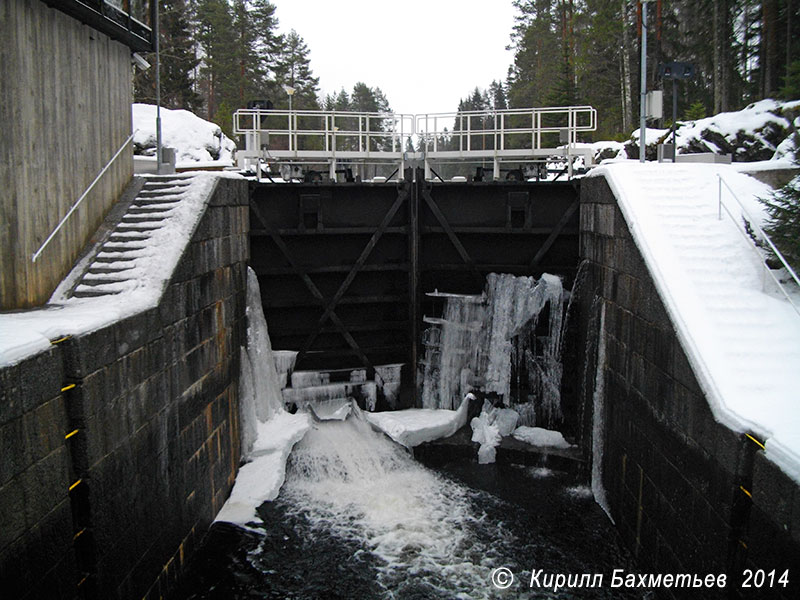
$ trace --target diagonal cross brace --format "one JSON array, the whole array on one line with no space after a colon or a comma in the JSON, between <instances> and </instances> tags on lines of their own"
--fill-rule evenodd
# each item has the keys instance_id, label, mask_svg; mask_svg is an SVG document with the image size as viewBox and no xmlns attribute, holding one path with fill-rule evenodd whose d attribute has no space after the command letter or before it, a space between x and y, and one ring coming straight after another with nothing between
<instances>
[{"instance_id":1,"label":"diagonal cross brace","mask_svg":"<svg viewBox=\"0 0 800 600\"><path fill-rule=\"evenodd\" d=\"M432 197L429 190L423 188L422 195L426 203L445 231L448 237L462 259L470 268L478 284L483 287L484 280L473 261L460 241L442 212Z\"/></svg>"},{"instance_id":2,"label":"diagonal cross brace","mask_svg":"<svg viewBox=\"0 0 800 600\"><path fill-rule=\"evenodd\" d=\"M536 253L529 265L530 269L535 269L550 249L567 224L579 205L579 201L575 200L566 210L559 221L550 233L548 237Z\"/></svg>"},{"instance_id":3,"label":"diagonal cross brace","mask_svg":"<svg viewBox=\"0 0 800 600\"><path fill-rule=\"evenodd\" d=\"M375 247L399 209L409 196L404 187L368 242L355 263L333 297L327 305L322 315L319 319L316 328L308 337L298 354L298 358L302 356L308 351L320 332L326 320L334 314L334 310L345 293Z\"/></svg>"},{"instance_id":4,"label":"diagonal cross brace","mask_svg":"<svg viewBox=\"0 0 800 600\"><path fill-rule=\"evenodd\" d=\"M324 297L318 288L313 282L305 271L294 261L288 248L283 240L272 225L269 223L255 203L251 203L250 208L267 231L274 242L285 257L294 271L300 276L312 294L321 304L325 303ZM372 365L357 343L338 316L333 311L330 315L330 319L339 330L349 345L353 350L366 368L372 369ZM298 353L297 363L303 355Z\"/></svg>"}]
</instances>

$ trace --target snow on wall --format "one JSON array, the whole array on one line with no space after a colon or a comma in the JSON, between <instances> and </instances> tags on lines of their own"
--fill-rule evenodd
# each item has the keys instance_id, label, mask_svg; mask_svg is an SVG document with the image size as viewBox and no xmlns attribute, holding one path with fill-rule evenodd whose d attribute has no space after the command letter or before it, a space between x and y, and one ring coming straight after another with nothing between
<instances>
[{"instance_id":1,"label":"snow on wall","mask_svg":"<svg viewBox=\"0 0 800 600\"><path fill-rule=\"evenodd\" d=\"M606 177L648 268L716 419L737 432L751 431L766 440L766 455L800 483L800 405L796 402L800 383L800 316L777 292L763 289L763 260L729 217L718 219L718 176L723 177L751 212L760 211L756 196L767 196L771 189L725 165L637 163L628 161L600 167L590 175ZM722 198L726 205L737 211L733 198L726 191Z\"/></svg>"}]
</instances>

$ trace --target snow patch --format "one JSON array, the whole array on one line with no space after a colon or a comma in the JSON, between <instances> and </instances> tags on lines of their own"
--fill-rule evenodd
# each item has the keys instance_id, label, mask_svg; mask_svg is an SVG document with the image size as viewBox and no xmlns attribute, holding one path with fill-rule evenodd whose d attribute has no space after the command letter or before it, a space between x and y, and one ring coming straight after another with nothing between
<instances>
[{"instance_id":1,"label":"snow patch","mask_svg":"<svg viewBox=\"0 0 800 600\"><path fill-rule=\"evenodd\" d=\"M408 448L414 447L424 443L452 435L466 424L469 400L465 398L457 410L435 409L411 409L373 413L369 412L363 413L366 418L373 426L382 431L396 442Z\"/></svg>"},{"instance_id":2,"label":"snow patch","mask_svg":"<svg viewBox=\"0 0 800 600\"><path fill-rule=\"evenodd\" d=\"M236 144L224 134L219 126L203 119L186 110L172 110L161 107L162 146L176 149L176 161L181 168L196 163L201 163L205 166L232 166ZM136 133L133 140L139 155L156 156L156 105L133 103L132 108L133 129Z\"/></svg>"},{"instance_id":3,"label":"snow patch","mask_svg":"<svg viewBox=\"0 0 800 600\"><path fill-rule=\"evenodd\" d=\"M573 447L570 443L566 441L561 432L535 427L521 426L514 431L512 435L515 439L534 446L566 449Z\"/></svg>"}]
</instances>

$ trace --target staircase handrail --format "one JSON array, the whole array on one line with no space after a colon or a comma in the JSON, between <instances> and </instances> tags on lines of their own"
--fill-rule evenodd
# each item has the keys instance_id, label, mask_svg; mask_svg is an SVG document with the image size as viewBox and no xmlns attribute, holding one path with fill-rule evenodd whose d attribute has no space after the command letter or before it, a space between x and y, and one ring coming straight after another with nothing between
<instances>
[{"instance_id":1,"label":"staircase handrail","mask_svg":"<svg viewBox=\"0 0 800 600\"><path fill-rule=\"evenodd\" d=\"M138 130L137 128L126 140L86 189L76 201L54 229L41 245L37 251L32 256L32 262L35 262L47 246L89 193L126 147L132 140Z\"/></svg>"},{"instance_id":2,"label":"staircase handrail","mask_svg":"<svg viewBox=\"0 0 800 600\"><path fill-rule=\"evenodd\" d=\"M725 186L741 209L741 213L756 232L767 244L800 289L800 280L793 269L765 231L757 223L747 210L731 187L724 179L721 174L717 174L719 182L718 193L718 211L719 219L722 219L722 208L737 226L737 230L750 242L762 261L762 266L775 282L777 286L798 314L800 314L800 308L794 301L786 289L784 284L772 271L766 263L757 248L752 237L738 226L737 220L722 200L722 186Z\"/></svg>"}]
</instances>

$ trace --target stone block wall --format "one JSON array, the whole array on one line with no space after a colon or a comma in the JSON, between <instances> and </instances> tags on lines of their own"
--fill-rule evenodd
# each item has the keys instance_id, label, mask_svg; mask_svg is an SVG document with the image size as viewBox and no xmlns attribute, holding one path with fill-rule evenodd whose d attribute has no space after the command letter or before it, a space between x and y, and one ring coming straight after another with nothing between
<instances>
[{"instance_id":1,"label":"stone block wall","mask_svg":"<svg viewBox=\"0 0 800 600\"><path fill-rule=\"evenodd\" d=\"M249 219L247 182L221 177L193 238L188 244L158 306L94 332L65 339L36 361L51 359L46 371L53 384L39 404L54 403L37 426L54 435L39 434L32 444L42 447L40 461L50 461L47 468L64 472L44 495L53 509L66 510L59 522L67 531L67 543L58 547L31 534L38 522L15 526L15 546L0 545L0 553L19 548L32 553L60 554L71 575L60 581L60 594L46 597L118 599L165 597L232 488L240 457L238 406L239 346L244 342ZM0 514L19 520L13 503L18 501L19 493L3 487ZM31 377L37 372L25 363L0 371L3 377ZM16 598L43 597L22 580ZM51 566L33 563L32 570L60 574L58 561ZM10 462L21 487L27 472L16 466L21 457ZM3 553L2 569L14 567ZM19 394L29 404L28 393Z\"/></svg>"},{"instance_id":2,"label":"stone block wall","mask_svg":"<svg viewBox=\"0 0 800 600\"><path fill-rule=\"evenodd\" d=\"M39 598L74 598L76 567L73 549L73 527L69 487L73 483L69 452L64 438L68 425L62 392L63 370L60 353L54 348L0 371L0 581L3 597L14 598L34 597ZM61 593L71 588L73 593Z\"/></svg>"},{"instance_id":3,"label":"stone block wall","mask_svg":"<svg viewBox=\"0 0 800 600\"><path fill-rule=\"evenodd\" d=\"M583 179L581 193L581 255L589 265L583 297L584 307L605 305L605 360L600 360L604 382L604 427L603 481L613 518L626 544L646 573L728 574L728 590L659 590L659 595L668 598L796 598L800 585L800 488L767 459L758 442L715 421L653 281L606 180L601 177ZM743 589L741 585L745 569L776 570L777 578L788 568L791 585ZM591 393L583 398L591 415Z\"/></svg>"}]
</instances>

